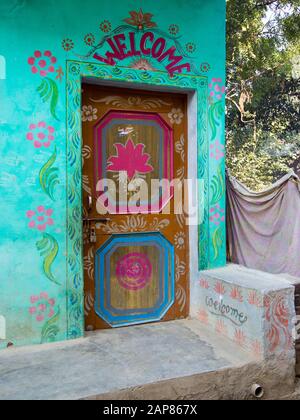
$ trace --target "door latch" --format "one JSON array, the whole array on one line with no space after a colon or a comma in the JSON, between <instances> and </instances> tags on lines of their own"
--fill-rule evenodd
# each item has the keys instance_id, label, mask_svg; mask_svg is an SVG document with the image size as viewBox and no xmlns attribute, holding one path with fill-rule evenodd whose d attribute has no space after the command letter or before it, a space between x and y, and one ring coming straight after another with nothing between
<instances>
[{"instance_id":1,"label":"door latch","mask_svg":"<svg viewBox=\"0 0 300 420\"><path fill-rule=\"evenodd\" d=\"M90 232L90 243L96 243L97 241L96 228L94 227L90 227L89 231L90 230L89 234Z\"/></svg>"}]
</instances>

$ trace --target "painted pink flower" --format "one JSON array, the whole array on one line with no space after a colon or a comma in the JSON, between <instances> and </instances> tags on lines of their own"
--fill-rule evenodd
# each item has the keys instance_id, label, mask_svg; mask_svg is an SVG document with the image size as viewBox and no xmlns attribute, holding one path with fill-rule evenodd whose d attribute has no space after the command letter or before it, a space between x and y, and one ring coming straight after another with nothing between
<instances>
[{"instance_id":1,"label":"painted pink flower","mask_svg":"<svg viewBox=\"0 0 300 420\"><path fill-rule=\"evenodd\" d=\"M222 295L226 294L226 290L222 283L220 282L216 282L214 289L217 294L218 292L218 294Z\"/></svg>"},{"instance_id":2,"label":"painted pink flower","mask_svg":"<svg viewBox=\"0 0 300 420\"><path fill-rule=\"evenodd\" d=\"M219 140L217 140L212 144L210 146L210 157L218 161L218 160L222 159L225 155L224 151L225 149L223 145L221 144Z\"/></svg>"},{"instance_id":3,"label":"painted pink flower","mask_svg":"<svg viewBox=\"0 0 300 420\"><path fill-rule=\"evenodd\" d=\"M210 97L213 98L217 98L215 99L220 100L223 98L226 89L222 82L222 79L220 78L213 78L211 83L209 84L210 92Z\"/></svg>"},{"instance_id":4,"label":"painted pink flower","mask_svg":"<svg viewBox=\"0 0 300 420\"><path fill-rule=\"evenodd\" d=\"M31 303L34 304L39 301L39 296L31 296Z\"/></svg>"},{"instance_id":5,"label":"painted pink flower","mask_svg":"<svg viewBox=\"0 0 300 420\"><path fill-rule=\"evenodd\" d=\"M241 290L237 287L233 287L231 291L230 296L231 298L238 301L242 303L243 301L243 296Z\"/></svg>"},{"instance_id":6,"label":"painted pink flower","mask_svg":"<svg viewBox=\"0 0 300 420\"><path fill-rule=\"evenodd\" d=\"M43 53L40 51L35 51L33 56L29 57L28 62L28 63L31 67L31 70L33 74L40 74L40 76L45 77L50 73L51 74L55 72L55 66L54 66L57 62L57 58L53 56L51 51L46 51Z\"/></svg>"},{"instance_id":7,"label":"painted pink flower","mask_svg":"<svg viewBox=\"0 0 300 420\"><path fill-rule=\"evenodd\" d=\"M55 304L55 300L53 299L49 299L48 295L46 292L42 292L39 296L31 296L30 299L31 304L32 304L36 305L34 306L29 307L29 311L30 315L35 316L36 321L38 322L42 322L47 318L52 318L55 314L55 312L53 308Z\"/></svg>"},{"instance_id":8,"label":"painted pink flower","mask_svg":"<svg viewBox=\"0 0 300 420\"><path fill-rule=\"evenodd\" d=\"M115 146L117 152L117 156L113 156L108 159L109 164L107 170L115 172L121 172L126 171L129 179L132 179L135 175L137 173L143 174L147 173L152 172L154 168L149 164L150 155L144 152L145 145L141 143L135 145L132 139L130 137L124 145L120 143L116 143Z\"/></svg>"},{"instance_id":9,"label":"painted pink flower","mask_svg":"<svg viewBox=\"0 0 300 420\"><path fill-rule=\"evenodd\" d=\"M52 209L47 209L43 206L39 206L35 211L31 210L27 211L26 215L29 220L30 218L30 221L28 225L28 227L32 229L36 229L42 232L46 230L47 226L51 226L54 225L54 221L52 217L53 211Z\"/></svg>"},{"instance_id":10,"label":"painted pink flower","mask_svg":"<svg viewBox=\"0 0 300 420\"><path fill-rule=\"evenodd\" d=\"M208 281L204 279L200 279L199 284L201 288L205 289L209 289L209 285Z\"/></svg>"},{"instance_id":11,"label":"painted pink flower","mask_svg":"<svg viewBox=\"0 0 300 420\"><path fill-rule=\"evenodd\" d=\"M34 145L35 148L39 148L43 147L48 148L50 147L51 143L54 139L54 134L55 130L53 126L48 125L44 122L40 122L37 124L31 124L29 127L29 131L26 136L27 140L32 141Z\"/></svg>"},{"instance_id":12,"label":"painted pink flower","mask_svg":"<svg viewBox=\"0 0 300 420\"><path fill-rule=\"evenodd\" d=\"M37 312L37 308L35 307L30 307L29 309L29 313L32 315L36 313Z\"/></svg>"},{"instance_id":13,"label":"painted pink flower","mask_svg":"<svg viewBox=\"0 0 300 420\"><path fill-rule=\"evenodd\" d=\"M218 203L216 206L211 208L210 211L210 215L209 219L214 225L219 226L221 223L225 221L225 211L223 208L222 209Z\"/></svg>"}]
</instances>

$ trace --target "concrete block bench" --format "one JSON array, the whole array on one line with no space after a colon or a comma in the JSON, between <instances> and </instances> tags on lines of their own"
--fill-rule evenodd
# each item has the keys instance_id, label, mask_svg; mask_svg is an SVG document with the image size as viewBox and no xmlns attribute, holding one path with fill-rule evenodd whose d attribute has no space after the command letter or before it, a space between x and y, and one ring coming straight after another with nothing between
<instances>
[{"instance_id":1,"label":"concrete block bench","mask_svg":"<svg viewBox=\"0 0 300 420\"><path fill-rule=\"evenodd\" d=\"M192 285L191 296L191 316L198 319L223 340L228 339L235 343L236 349L246 351L253 360L262 360L276 358L284 359L289 364L295 366L295 288L292 281L287 277L274 275L246 268L238 265L231 264L223 268L201 272L197 284Z\"/></svg>"}]
</instances>

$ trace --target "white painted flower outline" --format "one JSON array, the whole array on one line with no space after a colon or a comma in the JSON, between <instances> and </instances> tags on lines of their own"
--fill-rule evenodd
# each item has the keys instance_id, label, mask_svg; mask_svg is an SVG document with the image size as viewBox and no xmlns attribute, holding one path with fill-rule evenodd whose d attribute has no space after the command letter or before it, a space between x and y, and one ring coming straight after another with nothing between
<instances>
[{"instance_id":1,"label":"white painted flower outline","mask_svg":"<svg viewBox=\"0 0 300 420\"><path fill-rule=\"evenodd\" d=\"M183 249L185 246L185 233L183 232L179 232L175 235L174 239L176 248L179 249Z\"/></svg>"},{"instance_id":2,"label":"white painted flower outline","mask_svg":"<svg viewBox=\"0 0 300 420\"><path fill-rule=\"evenodd\" d=\"M171 124L177 124L177 125L181 124L182 120L184 116L184 115L181 109L179 108L173 108L169 114L168 115L168 116L170 120Z\"/></svg>"},{"instance_id":3,"label":"white painted flower outline","mask_svg":"<svg viewBox=\"0 0 300 420\"><path fill-rule=\"evenodd\" d=\"M97 115L98 111L97 108L93 108L92 105L84 105L82 108L82 121L85 122L92 122L93 120L97 120L98 116Z\"/></svg>"}]
</instances>

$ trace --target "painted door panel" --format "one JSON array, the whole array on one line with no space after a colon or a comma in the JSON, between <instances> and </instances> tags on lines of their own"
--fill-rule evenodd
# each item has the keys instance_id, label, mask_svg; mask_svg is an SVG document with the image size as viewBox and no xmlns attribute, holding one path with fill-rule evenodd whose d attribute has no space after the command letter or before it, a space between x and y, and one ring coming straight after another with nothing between
<instances>
[{"instance_id":1,"label":"painted door panel","mask_svg":"<svg viewBox=\"0 0 300 420\"><path fill-rule=\"evenodd\" d=\"M157 93L111 88L84 84L82 98L83 164L83 205L84 229L85 309L86 330L90 330L182 318L188 316L189 300L188 273L188 230L181 214L175 214L173 189L159 189L141 198L136 207L128 205L144 185L150 187L152 180L165 178L171 182L173 178L184 179L187 173L187 142L186 99L184 95ZM98 212L108 208L109 213L103 215ZM116 189L112 191L111 182L116 182Z\"/></svg>"}]
</instances>

